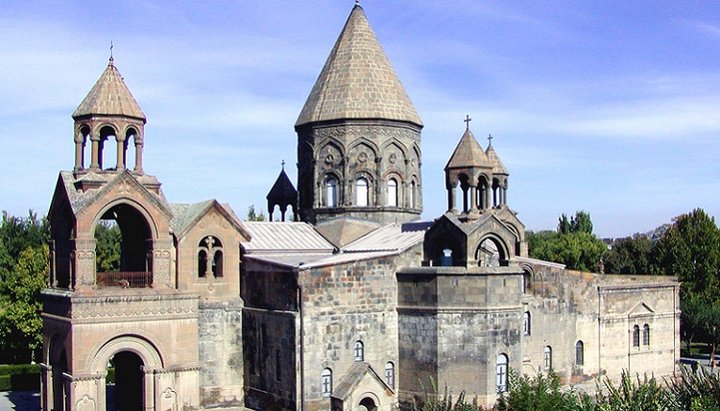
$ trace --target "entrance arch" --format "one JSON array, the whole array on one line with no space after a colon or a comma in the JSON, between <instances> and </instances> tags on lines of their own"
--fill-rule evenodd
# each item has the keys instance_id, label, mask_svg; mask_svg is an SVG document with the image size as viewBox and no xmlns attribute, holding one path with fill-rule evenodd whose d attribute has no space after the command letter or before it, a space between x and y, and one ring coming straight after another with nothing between
<instances>
[{"instance_id":1,"label":"entrance arch","mask_svg":"<svg viewBox=\"0 0 720 411\"><path fill-rule=\"evenodd\" d=\"M112 361L115 371L115 384L106 384L106 411L113 411L118 410L127 411L141 411L145 409L146 402L144 389L145 383L144 368L144 364L142 360L136 353L129 351L121 351L113 356Z\"/></svg>"},{"instance_id":2,"label":"entrance arch","mask_svg":"<svg viewBox=\"0 0 720 411\"><path fill-rule=\"evenodd\" d=\"M377 409L377 405L374 399L370 397L364 397L360 402L358 407L358 411L376 411Z\"/></svg>"},{"instance_id":3,"label":"entrance arch","mask_svg":"<svg viewBox=\"0 0 720 411\"><path fill-rule=\"evenodd\" d=\"M132 335L122 335L110 340L100 347L95 355L91 359L89 369L96 374L107 375L108 364L111 363L115 368L115 388L106 385L105 398L106 410L142 410L153 407L154 402L155 382L153 378L145 374L163 368L163 359L154 345L143 337ZM107 382L107 376L102 380Z\"/></svg>"}]
</instances>

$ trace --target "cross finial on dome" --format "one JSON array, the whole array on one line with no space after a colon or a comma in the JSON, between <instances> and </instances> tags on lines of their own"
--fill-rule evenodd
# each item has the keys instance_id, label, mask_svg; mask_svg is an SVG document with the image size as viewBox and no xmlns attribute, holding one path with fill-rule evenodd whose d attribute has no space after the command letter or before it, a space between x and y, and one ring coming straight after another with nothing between
<instances>
[{"instance_id":1,"label":"cross finial on dome","mask_svg":"<svg viewBox=\"0 0 720 411\"><path fill-rule=\"evenodd\" d=\"M109 65L112 66L114 65L113 50L113 43L111 39L110 50Z\"/></svg>"},{"instance_id":2,"label":"cross finial on dome","mask_svg":"<svg viewBox=\"0 0 720 411\"><path fill-rule=\"evenodd\" d=\"M282 171L283 169L284 171L284 167L285 163L284 158L281 162Z\"/></svg>"},{"instance_id":3,"label":"cross finial on dome","mask_svg":"<svg viewBox=\"0 0 720 411\"><path fill-rule=\"evenodd\" d=\"M469 124L471 120L472 122L472 117L471 119L469 115L466 115L466 116L465 120L463 120L466 124L466 130L469 130Z\"/></svg>"},{"instance_id":4,"label":"cross finial on dome","mask_svg":"<svg viewBox=\"0 0 720 411\"><path fill-rule=\"evenodd\" d=\"M490 135L489 133L488 138L489 146L493 145L492 144L492 139L494 138L491 133Z\"/></svg>"},{"instance_id":5,"label":"cross finial on dome","mask_svg":"<svg viewBox=\"0 0 720 411\"><path fill-rule=\"evenodd\" d=\"M355 0L355 5L358 6L360 5L360 0Z\"/></svg>"}]
</instances>

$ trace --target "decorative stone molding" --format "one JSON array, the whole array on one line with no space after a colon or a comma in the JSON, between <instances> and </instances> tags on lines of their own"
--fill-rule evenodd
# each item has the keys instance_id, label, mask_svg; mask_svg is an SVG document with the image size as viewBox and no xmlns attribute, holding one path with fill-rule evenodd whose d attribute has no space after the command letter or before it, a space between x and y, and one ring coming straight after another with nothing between
<instances>
[{"instance_id":1,"label":"decorative stone molding","mask_svg":"<svg viewBox=\"0 0 720 411\"><path fill-rule=\"evenodd\" d=\"M163 362L160 354L154 346L146 340L133 336L122 336L111 340L101 347L92 360L89 369L99 374L104 371L110 358L119 351L130 351L140 356L146 369L158 369L163 368Z\"/></svg>"}]
</instances>

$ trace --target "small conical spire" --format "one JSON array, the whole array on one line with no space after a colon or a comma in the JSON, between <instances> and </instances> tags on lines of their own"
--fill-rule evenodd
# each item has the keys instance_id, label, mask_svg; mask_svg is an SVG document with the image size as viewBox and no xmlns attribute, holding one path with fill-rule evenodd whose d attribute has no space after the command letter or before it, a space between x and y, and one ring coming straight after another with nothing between
<instances>
[{"instance_id":1,"label":"small conical spire","mask_svg":"<svg viewBox=\"0 0 720 411\"><path fill-rule=\"evenodd\" d=\"M80 117L94 115L117 116L124 116L139 119L145 122L146 117L124 81L118 70L114 65L114 60L111 49L111 53L108 65L93 87L72 115L76 119Z\"/></svg>"},{"instance_id":2,"label":"small conical spire","mask_svg":"<svg viewBox=\"0 0 720 411\"><path fill-rule=\"evenodd\" d=\"M472 133L468 125L463 135L450 158L444 170L447 170L452 168L479 167L487 166L488 160L484 151ZM469 116L466 117L466 123L469 124Z\"/></svg>"},{"instance_id":3,"label":"small conical spire","mask_svg":"<svg viewBox=\"0 0 720 411\"><path fill-rule=\"evenodd\" d=\"M489 144L487 149L485 152L489 161L493 168L493 173L496 174L508 175L509 174L507 170L494 149L491 143L494 137L490 134L488 137Z\"/></svg>"}]
</instances>

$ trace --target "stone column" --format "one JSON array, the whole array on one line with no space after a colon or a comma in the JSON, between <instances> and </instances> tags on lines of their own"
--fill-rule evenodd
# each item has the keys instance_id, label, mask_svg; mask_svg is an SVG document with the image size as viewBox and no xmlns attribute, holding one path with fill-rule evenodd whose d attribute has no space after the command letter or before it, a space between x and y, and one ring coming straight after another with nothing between
<instances>
[{"instance_id":1,"label":"stone column","mask_svg":"<svg viewBox=\"0 0 720 411\"><path fill-rule=\"evenodd\" d=\"M491 208L492 200L492 186L491 184L487 184L485 190L485 206L486 210Z\"/></svg>"},{"instance_id":2,"label":"stone column","mask_svg":"<svg viewBox=\"0 0 720 411\"><path fill-rule=\"evenodd\" d=\"M381 156L377 156L375 159L376 165L375 187L376 191L374 206L385 206L385 201L384 188L385 186L383 177L383 173L384 169Z\"/></svg>"},{"instance_id":3,"label":"stone column","mask_svg":"<svg viewBox=\"0 0 720 411\"><path fill-rule=\"evenodd\" d=\"M448 193L448 211L454 212L456 211L455 198L456 194L454 185L450 185L447 189Z\"/></svg>"},{"instance_id":4,"label":"stone column","mask_svg":"<svg viewBox=\"0 0 720 411\"><path fill-rule=\"evenodd\" d=\"M134 171L139 174L143 174L143 161L142 157L144 141L142 138L138 138L136 135L134 139L135 145L135 162Z\"/></svg>"},{"instance_id":5,"label":"stone column","mask_svg":"<svg viewBox=\"0 0 720 411\"><path fill-rule=\"evenodd\" d=\"M119 171L126 169L125 160L125 137L118 135L116 137L116 145L117 149L116 158L116 169Z\"/></svg>"},{"instance_id":6,"label":"stone column","mask_svg":"<svg viewBox=\"0 0 720 411\"><path fill-rule=\"evenodd\" d=\"M98 170L100 167L100 137L94 133L90 135L92 147L91 152L91 159L90 170Z\"/></svg>"},{"instance_id":7,"label":"stone column","mask_svg":"<svg viewBox=\"0 0 720 411\"><path fill-rule=\"evenodd\" d=\"M74 140L75 144L75 160L74 171L79 171L83 169L83 161L84 137L81 133L79 136L77 134Z\"/></svg>"}]
</instances>

